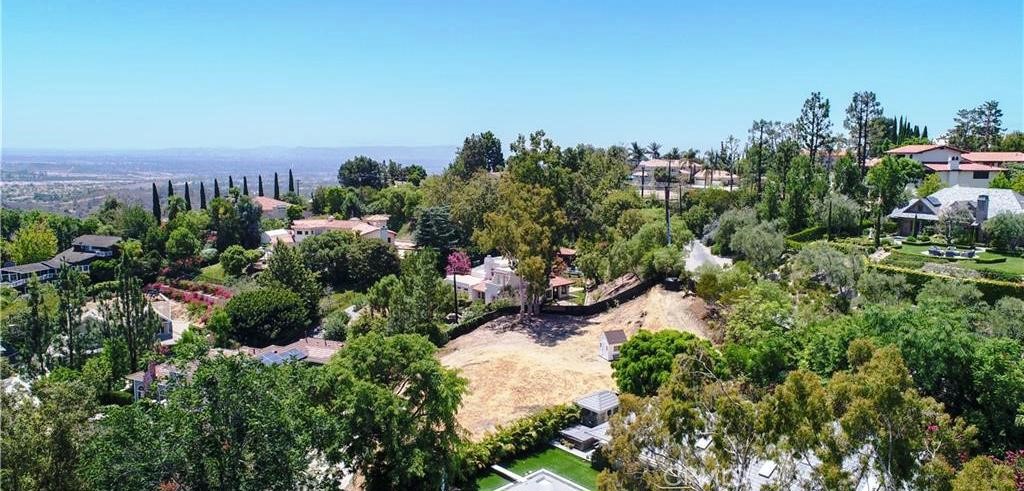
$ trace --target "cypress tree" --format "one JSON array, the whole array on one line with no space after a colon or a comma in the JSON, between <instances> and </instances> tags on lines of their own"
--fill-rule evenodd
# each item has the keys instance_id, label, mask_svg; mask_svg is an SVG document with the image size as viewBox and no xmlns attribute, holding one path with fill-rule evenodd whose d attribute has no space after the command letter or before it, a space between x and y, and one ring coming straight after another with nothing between
<instances>
[{"instance_id":1,"label":"cypress tree","mask_svg":"<svg viewBox=\"0 0 1024 491\"><path fill-rule=\"evenodd\" d=\"M293 176L292 171L293 170L289 169L289 175L288 192L290 193L294 193L295 191L294 180Z\"/></svg>"},{"instance_id":2,"label":"cypress tree","mask_svg":"<svg viewBox=\"0 0 1024 491\"><path fill-rule=\"evenodd\" d=\"M203 182L201 180L200 185L200 189L199 193L200 199L200 209L206 209L206 197L205 186Z\"/></svg>"},{"instance_id":3,"label":"cypress tree","mask_svg":"<svg viewBox=\"0 0 1024 491\"><path fill-rule=\"evenodd\" d=\"M231 175L229 175L229 179L228 183L229 189L233 189L234 188L233 179Z\"/></svg>"},{"instance_id":4,"label":"cypress tree","mask_svg":"<svg viewBox=\"0 0 1024 491\"><path fill-rule=\"evenodd\" d=\"M174 195L173 185L171 181L172 180L168 180L167 186L168 190L168 198Z\"/></svg>"},{"instance_id":5,"label":"cypress tree","mask_svg":"<svg viewBox=\"0 0 1024 491\"><path fill-rule=\"evenodd\" d=\"M221 195L218 181L215 177L214 184L214 197L215 199L220 197Z\"/></svg>"},{"instance_id":6,"label":"cypress tree","mask_svg":"<svg viewBox=\"0 0 1024 491\"><path fill-rule=\"evenodd\" d=\"M249 194L247 182L247 177L243 175L243 186L242 191L243 195L244 195L248 196Z\"/></svg>"},{"instance_id":7,"label":"cypress tree","mask_svg":"<svg viewBox=\"0 0 1024 491\"><path fill-rule=\"evenodd\" d=\"M926 125L923 128L922 134L922 138L928 138L928 129Z\"/></svg>"},{"instance_id":8,"label":"cypress tree","mask_svg":"<svg viewBox=\"0 0 1024 491\"><path fill-rule=\"evenodd\" d=\"M280 200L280 191L278 174L276 171L274 174L273 196L275 200Z\"/></svg>"},{"instance_id":9,"label":"cypress tree","mask_svg":"<svg viewBox=\"0 0 1024 491\"><path fill-rule=\"evenodd\" d=\"M264 196L264 190L263 185L262 176L258 174L258 196Z\"/></svg>"},{"instance_id":10,"label":"cypress tree","mask_svg":"<svg viewBox=\"0 0 1024 491\"><path fill-rule=\"evenodd\" d=\"M190 192L189 183L186 181L184 184L184 194L185 206L186 210L191 211L192 209L191 199Z\"/></svg>"},{"instance_id":11,"label":"cypress tree","mask_svg":"<svg viewBox=\"0 0 1024 491\"><path fill-rule=\"evenodd\" d=\"M152 205L153 213L159 224L161 217L161 212L160 197L157 190L155 183L152 183Z\"/></svg>"}]
</instances>

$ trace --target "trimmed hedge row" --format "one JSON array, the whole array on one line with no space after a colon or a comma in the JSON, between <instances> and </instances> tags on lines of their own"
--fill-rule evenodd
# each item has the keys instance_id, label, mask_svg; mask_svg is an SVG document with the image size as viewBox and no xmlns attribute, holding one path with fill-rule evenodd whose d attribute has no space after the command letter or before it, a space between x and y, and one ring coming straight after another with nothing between
<instances>
[{"instance_id":1,"label":"trimmed hedge row","mask_svg":"<svg viewBox=\"0 0 1024 491\"><path fill-rule=\"evenodd\" d=\"M827 232L825 227L819 226L813 226L786 236L786 239L797 242L809 242L818 240L824 238Z\"/></svg>"},{"instance_id":2,"label":"trimmed hedge row","mask_svg":"<svg viewBox=\"0 0 1024 491\"><path fill-rule=\"evenodd\" d=\"M907 268L885 264L871 264L870 267L885 273L901 274L906 277L907 282L918 288L932 279L957 280L971 283L979 289L987 302L993 303L1006 296L1014 297L1024 300L1024 283L997 280L985 278L979 279L963 279Z\"/></svg>"},{"instance_id":3,"label":"trimmed hedge row","mask_svg":"<svg viewBox=\"0 0 1024 491\"><path fill-rule=\"evenodd\" d=\"M560 430L579 422L580 410L576 405L564 404L547 408L538 413L522 418L500 427L493 433L487 435L480 442L467 444L461 451L462 468L466 470L468 476L475 476L484 471L492 465L508 460L542 447L558 435Z\"/></svg>"}]
</instances>

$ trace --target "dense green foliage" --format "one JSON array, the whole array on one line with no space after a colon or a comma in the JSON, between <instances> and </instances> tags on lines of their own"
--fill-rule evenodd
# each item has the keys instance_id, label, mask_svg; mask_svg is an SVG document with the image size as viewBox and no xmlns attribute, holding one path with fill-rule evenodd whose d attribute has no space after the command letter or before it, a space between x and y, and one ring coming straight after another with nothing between
<instances>
[{"instance_id":1,"label":"dense green foliage","mask_svg":"<svg viewBox=\"0 0 1024 491\"><path fill-rule=\"evenodd\" d=\"M628 340L620 349L619 358L612 362L613 374L620 391L640 396L651 396L668 380L676 355L691 352L695 349L710 349L710 343L699 339L690 333L668 330L655 333L641 331Z\"/></svg>"},{"instance_id":2,"label":"dense green foliage","mask_svg":"<svg viewBox=\"0 0 1024 491\"><path fill-rule=\"evenodd\" d=\"M233 297L226 305L226 311L230 321L230 338L246 345L260 347L273 343L285 344L301 336L309 325L307 310L301 298L294 292L280 288L267 287L243 292Z\"/></svg>"}]
</instances>

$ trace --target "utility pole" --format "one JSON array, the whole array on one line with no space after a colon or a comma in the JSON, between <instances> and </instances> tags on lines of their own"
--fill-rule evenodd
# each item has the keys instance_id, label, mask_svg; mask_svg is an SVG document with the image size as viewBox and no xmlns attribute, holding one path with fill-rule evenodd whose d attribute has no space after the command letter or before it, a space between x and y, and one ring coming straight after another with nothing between
<instances>
[{"instance_id":1,"label":"utility pole","mask_svg":"<svg viewBox=\"0 0 1024 491\"><path fill-rule=\"evenodd\" d=\"M671 234L670 211L669 207L670 187L672 178L671 169L671 160L667 160L667 174L664 192L665 207L666 233L667 245L671 246Z\"/></svg>"},{"instance_id":2,"label":"utility pole","mask_svg":"<svg viewBox=\"0 0 1024 491\"><path fill-rule=\"evenodd\" d=\"M645 165L644 167L642 163L640 164L641 168L641 187L640 191L641 197L642 199L644 197L645 177Z\"/></svg>"}]
</instances>

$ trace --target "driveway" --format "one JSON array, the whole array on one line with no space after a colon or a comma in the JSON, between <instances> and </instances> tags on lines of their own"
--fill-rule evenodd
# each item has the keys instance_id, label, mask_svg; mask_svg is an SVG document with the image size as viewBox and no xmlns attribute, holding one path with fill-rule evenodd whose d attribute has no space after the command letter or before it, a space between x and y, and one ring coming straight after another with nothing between
<instances>
[{"instance_id":1,"label":"driveway","mask_svg":"<svg viewBox=\"0 0 1024 491\"><path fill-rule=\"evenodd\" d=\"M686 246L688 253L685 266L687 271L692 272L696 271L699 267L708 264L716 265L723 268L731 265L731 259L714 255L709 248L699 241L695 239Z\"/></svg>"}]
</instances>

